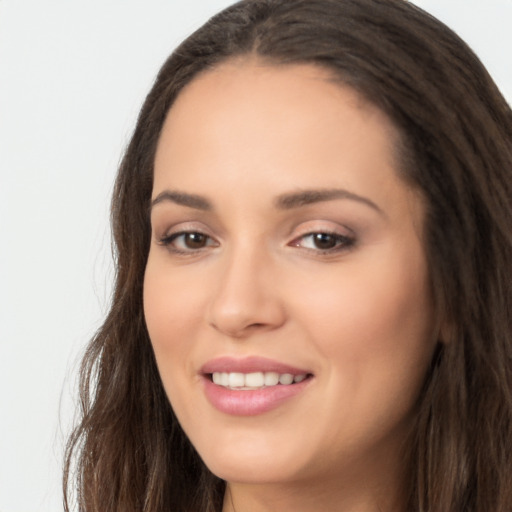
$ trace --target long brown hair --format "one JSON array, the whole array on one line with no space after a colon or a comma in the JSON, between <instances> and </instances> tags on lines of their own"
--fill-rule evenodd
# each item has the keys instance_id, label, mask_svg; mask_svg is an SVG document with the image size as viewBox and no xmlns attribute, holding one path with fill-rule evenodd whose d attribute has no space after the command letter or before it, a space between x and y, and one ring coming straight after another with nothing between
<instances>
[{"instance_id":1,"label":"long brown hair","mask_svg":"<svg viewBox=\"0 0 512 512\"><path fill-rule=\"evenodd\" d=\"M105 322L87 348L80 373L81 420L68 441L64 477L66 511L77 500L79 511L158 512L220 512L225 483L209 472L179 426L161 384L144 321L142 303L143 276L149 247L150 232L148 209L151 196L154 152L165 117L179 92L200 73L229 58L252 54L272 65L308 63L325 67L341 82L350 86L389 115L401 133L401 173L406 181L421 190L426 201L425 242L439 320L449 326L439 345L418 404L418 413L409 449L408 511L508 512L512 507L512 112L477 57L450 29L415 6L402 0L244 0L218 14L178 47L162 67L143 107L119 171L112 201L112 223L117 272L111 308Z\"/></svg>"}]
</instances>

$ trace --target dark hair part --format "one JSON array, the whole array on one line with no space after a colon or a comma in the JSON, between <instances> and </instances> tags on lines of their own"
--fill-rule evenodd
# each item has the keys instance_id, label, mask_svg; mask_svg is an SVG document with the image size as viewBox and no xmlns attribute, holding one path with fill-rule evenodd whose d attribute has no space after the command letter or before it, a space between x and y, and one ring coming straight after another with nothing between
<instances>
[{"instance_id":1,"label":"dark hair part","mask_svg":"<svg viewBox=\"0 0 512 512\"><path fill-rule=\"evenodd\" d=\"M426 203L425 243L439 319L446 327L421 396L409 450L408 511L506 512L512 508L512 117L509 107L476 56L450 29L412 4L397 0L244 0L218 14L178 47L163 66L145 102L118 174L111 208L117 272L111 309L105 322L88 347L80 370L81 421L72 435L67 448L64 482L66 511L75 497L81 511L219 512L225 484L209 472L179 426L161 384L143 316L142 298L143 278L150 242L150 227L147 213L152 191L153 160L162 125L177 95L194 77L228 59L251 54L273 65L307 63L322 66L385 112L401 132L401 171L407 182L421 190Z\"/></svg>"}]
</instances>

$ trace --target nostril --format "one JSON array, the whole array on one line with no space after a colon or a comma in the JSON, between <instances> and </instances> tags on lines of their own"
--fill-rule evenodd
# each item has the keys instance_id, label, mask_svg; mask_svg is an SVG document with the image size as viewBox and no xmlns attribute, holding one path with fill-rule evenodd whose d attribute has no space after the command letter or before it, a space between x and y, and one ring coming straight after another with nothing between
<instances>
[{"instance_id":1,"label":"nostril","mask_svg":"<svg viewBox=\"0 0 512 512\"><path fill-rule=\"evenodd\" d=\"M265 324L261 323L253 323L248 326L248 328L260 328L265 326Z\"/></svg>"}]
</instances>

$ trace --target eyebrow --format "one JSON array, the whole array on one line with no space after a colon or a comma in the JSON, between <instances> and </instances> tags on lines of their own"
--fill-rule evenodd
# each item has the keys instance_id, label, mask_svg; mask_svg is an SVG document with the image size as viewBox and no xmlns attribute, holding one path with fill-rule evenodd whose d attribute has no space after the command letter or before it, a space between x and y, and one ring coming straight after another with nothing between
<instances>
[{"instance_id":1,"label":"eyebrow","mask_svg":"<svg viewBox=\"0 0 512 512\"><path fill-rule=\"evenodd\" d=\"M311 204L339 199L346 199L356 201L368 206L375 210L382 215L385 214L378 205L369 199L343 189L320 189L318 190L305 190L294 193L288 193L278 196L275 202L277 208L286 210L303 207Z\"/></svg>"},{"instance_id":2,"label":"eyebrow","mask_svg":"<svg viewBox=\"0 0 512 512\"><path fill-rule=\"evenodd\" d=\"M378 205L369 199L343 189L319 189L317 190L307 190L279 195L274 202L276 208L283 210L288 210L298 208L316 203L340 199L346 199L356 201L370 207L382 215L385 214ZM204 211L213 211L213 205L208 199L203 196L178 191L164 190L152 200L150 209L160 203L167 201L180 205Z\"/></svg>"},{"instance_id":3,"label":"eyebrow","mask_svg":"<svg viewBox=\"0 0 512 512\"><path fill-rule=\"evenodd\" d=\"M156 205L165 201L169 201L179 205L205 211L211 211L213 207L210 201L204 197L199 195L186 193L177 191L165 190L159 194L152 200L150 210Z\"/></svg>"}]
</instances>

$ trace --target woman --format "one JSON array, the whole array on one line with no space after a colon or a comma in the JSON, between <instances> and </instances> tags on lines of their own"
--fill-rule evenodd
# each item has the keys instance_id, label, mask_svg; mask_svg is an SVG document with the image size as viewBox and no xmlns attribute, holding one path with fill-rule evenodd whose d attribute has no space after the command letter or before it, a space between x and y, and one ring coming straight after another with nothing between
<instances>
[{"instance_id":1,"label":"woman","mask_svg":"<svg viewBox=\"0 0 512 512\"><path fill-rule=\"evenodd\" d=\"M506 511L512 505L512 325L512 205L512 112L477 58L448 28L403 0L247 0L225 10L187 39L164 64L144 105L118 175L111 211L117 255L117 277L111 312L86 352L81 375L82 419L69 444L64 486L72 492L71 461L76 454L77 496L81 510L208 511L318 510L371 511Z\"/></svg>"}]
</instances>

